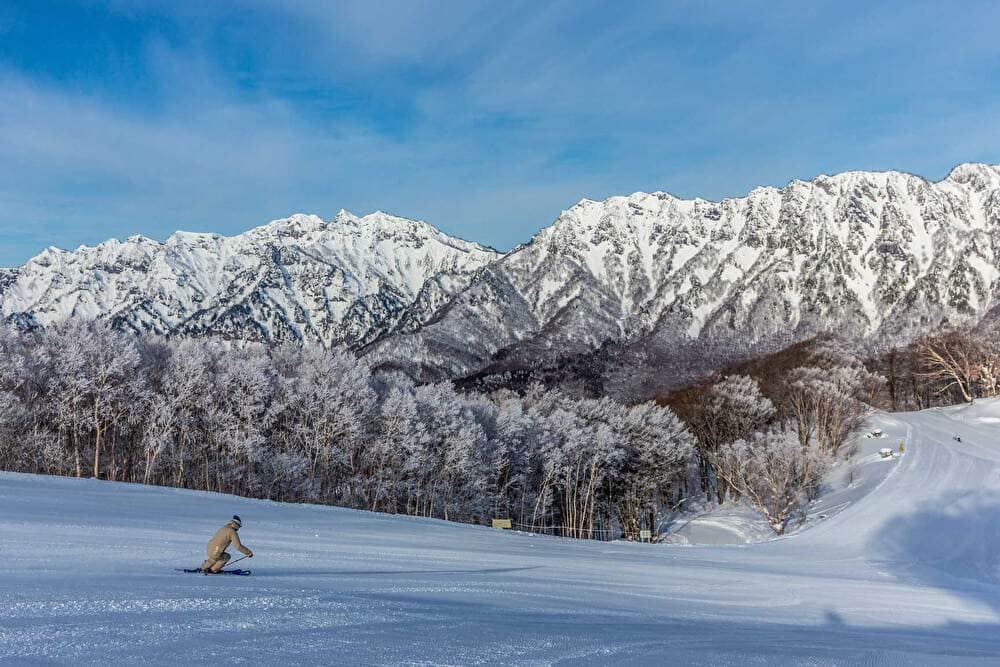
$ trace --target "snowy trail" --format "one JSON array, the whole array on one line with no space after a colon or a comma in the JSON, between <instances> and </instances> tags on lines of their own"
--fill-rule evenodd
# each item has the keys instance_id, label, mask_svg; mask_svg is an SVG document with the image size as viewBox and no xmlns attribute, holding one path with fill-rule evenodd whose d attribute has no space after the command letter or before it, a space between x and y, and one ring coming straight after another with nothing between
<instances>
[{"instance_id":1,"label":"snowy trail","mask_svg":"<svg viewBox=\"0 0 1000 667\"><path fill-rule=\"evenodd\" d=\"M821 664L998 664L1000 649L1000 402L984 402L973 407L876 417L889 439L907 438L907 455L886 463L888 474L872 491L821 523L779 540L753 545L705 547L591 543L524 535L434 521L112 483L8 474L0 474L0 661L11 663L105 663L121 661L168 664L207 659L219 662L350 664L746 664L750 662ZM211 578L174 572L171 568L197 565L209 534L234 511L245 519L241 537L256 551L252 577Z\"/></svg>"}]
</instances>

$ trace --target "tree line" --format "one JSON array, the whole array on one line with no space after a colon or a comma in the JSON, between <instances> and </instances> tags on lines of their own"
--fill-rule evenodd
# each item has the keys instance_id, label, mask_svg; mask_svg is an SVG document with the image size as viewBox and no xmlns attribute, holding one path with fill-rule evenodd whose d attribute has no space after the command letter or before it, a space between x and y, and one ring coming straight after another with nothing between
<instances>
[{"instance_id":1,"label":"tree line","mask_svg":"<svg viewBox=\"0 0 1000 667\"><path fill-rule=\"evenodd\" d=\"M878 398L880 406L892 411L914 410L973 401L977 398L986 398L1000 395L1000 320L959 327L950 327L919 338L906 346L878 354L870 362L870 366L886 378L885 390Z\"/></svg>"},{"instance_id":2,"label":"tree line","mask_svg":"<svg viewBox=\"0 0 1000 667\"><path fill-rule=\"evenodd\" d=\"M295 502L310 502L479 523L503 516L528 529L576 537L619 535L633 540L681 505L747 502L780 534L818 491L824 474L837 460L851 453L849 444L873 405L906 408L916 399L927 402L997 394L995 339L972 330L943 332L866 362L850 346L832 339L812 341L771 360L721 374L655 402L627 405L534 384L522 390L459 391L450 383L417 385L404 374L380 371L348 350L292 345L232 345L216 338L178 340L122 334L103 324L72 321L44 330L0 329L0 469L157 484Z\"/></svg>"},{"instance_id":3,"label":"tree line","mask_svg":"<svg viewBox=\"0 0 1000 667\"><path fill-rule=\"evenodd\" d=\"M73 322L33 332L0 329L0 467L9 470L156 484L287 501L310 502L479 523L502 516L530 529L587 538L602 530L636 539L641 529L653 529L658 509L679 499L695 440L672 410L650 403L626 407L609 399L576 398L535 385L524 392L460 393L449 383L418 385L402 374L377 372L348 350L295 346L232 346L216 339L171 340L122 334L102 324Z\"/></svg>"}]
</instances>

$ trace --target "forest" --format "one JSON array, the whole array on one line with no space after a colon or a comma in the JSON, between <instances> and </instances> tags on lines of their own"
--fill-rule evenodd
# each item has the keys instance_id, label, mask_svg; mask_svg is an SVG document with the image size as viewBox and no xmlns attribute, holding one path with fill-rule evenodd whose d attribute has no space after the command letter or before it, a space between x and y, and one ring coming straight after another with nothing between
<instances>
[{"instance_id":1,"label":"forest","mask_svg":"<svg viewBox=\"0 0 1000 667\"><path fill-rule=\"evenodd\" d=\"M100 322L70 321L56 327L26 331L0 327L0 469L153 484L296 502L309 502L475 523L508 517L520 529L571 537L637 539L643 529L656 533L664 518L690 502L747 502L781 534L819 490L824 472L850 454L850 441L873 407L907 409L997 394L1000 355L994 334L955 329L921 339L908 347L864 359L843 342L827 338L795 347L791 353L722 373L658 401L629 405L535 383L522 390L460 391L451 383L416 384L404 374L379 371L349 350L294 345L236 345L219 339L171 339L123 334Z\"/></svg>"}]
</instances>

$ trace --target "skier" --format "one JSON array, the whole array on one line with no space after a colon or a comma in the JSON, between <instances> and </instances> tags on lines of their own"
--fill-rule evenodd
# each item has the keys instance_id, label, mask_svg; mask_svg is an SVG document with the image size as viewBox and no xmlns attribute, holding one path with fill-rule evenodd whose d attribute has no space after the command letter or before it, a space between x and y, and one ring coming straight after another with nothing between
<instances>
[{"instance_id":1,"label":"skier","mask_svg":"<svg viewBox=\"0 0 1000 667\"><path fill-rule=\"evenodd\" d=\"M238 536L238 531L242 524L240 517L234 515L228 523L217 531L207 545L207 558L199 569L206 574L212 574L220 572L232 556L225 551L230 544L234 544L236 549L249 558L253 558L253 552L241 543Z\"/></svg>"}]
</instances>

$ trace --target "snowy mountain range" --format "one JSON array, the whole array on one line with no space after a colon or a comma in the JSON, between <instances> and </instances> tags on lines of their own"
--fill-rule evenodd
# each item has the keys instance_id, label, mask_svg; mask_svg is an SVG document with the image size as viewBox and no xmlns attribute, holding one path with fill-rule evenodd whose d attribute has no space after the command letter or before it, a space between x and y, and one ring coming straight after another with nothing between
<instances>
[{"instance_id":1,"label":"snowy mountain range","mask_svg":"<svg viewBox=\"0 0 1000 667\"><path fill-rule=\"evenodd\" d=\"M342 210L330 223L311 215L293 215L233 237L178 232L163 242L137 236L122 242L115 240L69 252L51 247L20 268L0 273L0 313L21 324L46 326L70 317L110 319L118 329L180 335L218 335L233 339L268 341L299 340L326 345L345 344L358 347L395 331L407 331L422 324L468 284L478 270L500 256L496 251L443 234L427 224L378 212L360 218Z\"/></svg>"},{"instance_id":2,"label":"snowy mountain range","mask_svg":"<svg viewBox=\"0 0 1000 667\"><path fill-rule=\"evenodd\" d=\"M901 172L850 172L753 190L747 196L718 202L680 199L662 192L581 201L526 243L506 255L445 235L427 224L378 213L359 218L343 211L331 222L299 214L233 237L179 232L162 243L137 236L68 252L50 248L18 269L0 270L0 312L8 320L44 326L68 317L107 318L122 329L188 335L213 334L248 340L298 340L363 349L380 363L404 368L424 377L459 377L497 369L539 366L592 352L609 344L665 354L693 348L744 357L830 330L850 334L876 345L897 342L946 322L975 321L997 306L1000 284L1000 166L964 163L938 183Z\"/></svg>"},{"instance_id":3,"label":"snowy mountain range","mask_svg":"<svg viewBox=\"0 0 1000 667\"><path fill-rule=\"evenodd\" d=\"M1000 272L1000 166L964 164L936 183L902 172L850 172L789 183L785 188L759 187L744 197L720 201L683 200L661 192L578 203L526 244L491 265L435 319L418 331L382 341L375 352L384 360L427 375L464 376L477 372L553 364L570 355L585 355L610 342L675 360L672 368L697 373L723 360L776 349L824 331L853 335L875 345L898 342L944 323L979 319L997 304ZM690 356L707 351L713 359L692 369Z\"/></svg>"}]
</instances>

